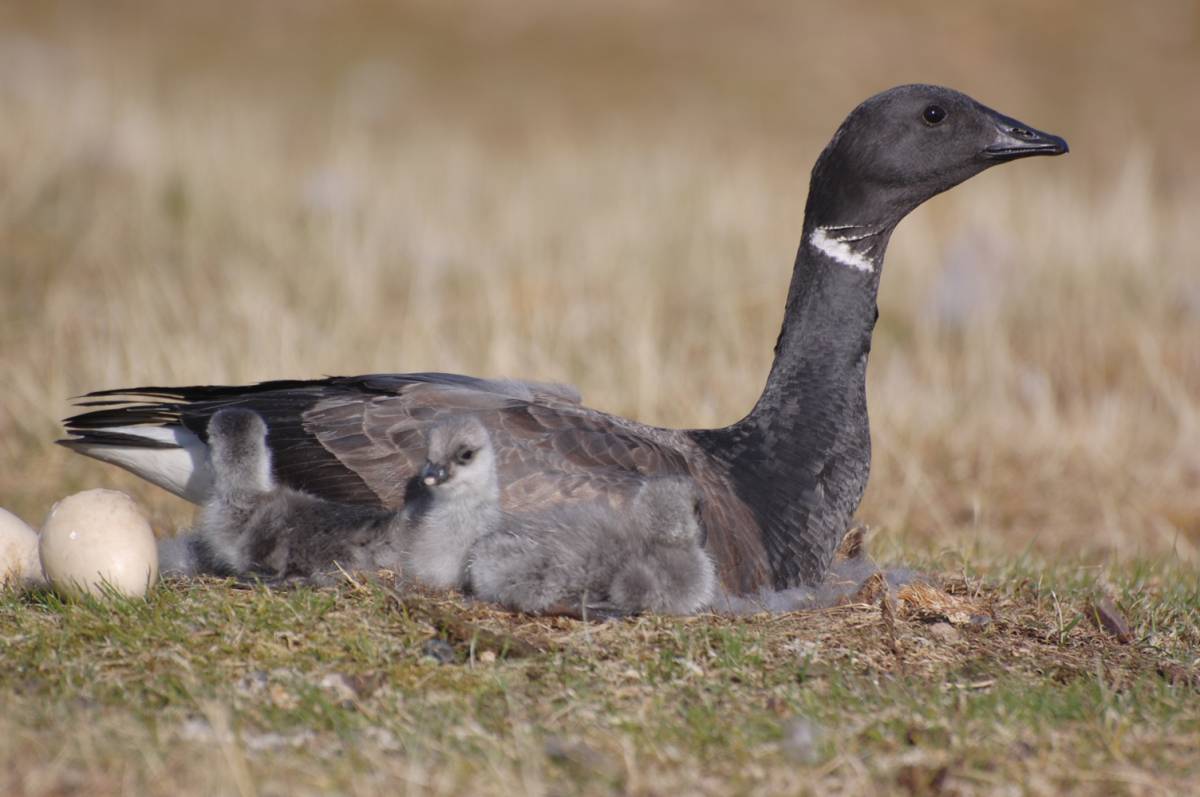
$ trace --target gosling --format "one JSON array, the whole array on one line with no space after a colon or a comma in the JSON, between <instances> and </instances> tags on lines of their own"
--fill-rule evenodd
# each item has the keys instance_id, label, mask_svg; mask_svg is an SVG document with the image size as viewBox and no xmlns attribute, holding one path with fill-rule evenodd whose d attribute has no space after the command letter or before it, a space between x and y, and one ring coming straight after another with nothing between
<instances>
[{"instance_id":1,"label":"gosling","mask_svg":"<svg viewBox=\"0 0 1200 797\"><path fill-rule=\"evenodd\" d=\"M662 478L643 483L624 511L587 504L559 507L539 513L506 516L501 528L477 541L471 552L468 567L469 587L478 597L527 613L585 613L591 611L621 615L642 613L691 614L705 607L711 599L715 582L714 564L703 548L704 534L697 517L698 502L693 484L681 478Z\"/></svg>"},{"instance_id":2,"label":"gosling","mask_svg":"<svg viewBox=\"0 0 1200 797\"><path fill-rule=\"evenodd\" d=\"M160 548L160 556L177 570L232 576L253 576L269 582L300 580L328 583L341 570L351 572L389 569L433 588L461 587L465 561L472 542L498 525L499 497L490 443L485 428L473 417L454 418L436 426L430 431L428 459L403 510L390 510L333 502L278 484L272 475L266 424L256 412L241 408L227 408L216 412L209 422L208 433L215 484L213 495L202 505L195 529L181 541Z\"/></svg>"}]
</instances>

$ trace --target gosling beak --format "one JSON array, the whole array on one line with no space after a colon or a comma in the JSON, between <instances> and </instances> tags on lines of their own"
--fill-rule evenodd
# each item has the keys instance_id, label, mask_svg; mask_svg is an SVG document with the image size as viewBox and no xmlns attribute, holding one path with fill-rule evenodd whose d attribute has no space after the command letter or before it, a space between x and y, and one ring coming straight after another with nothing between
<instances>
[{"instance_id":1,"label":"gosling beak","mask_svg":"<svg viewBox=\"0 0 1200 797\"><path fill-rule=\"evenodd\" d=\"M427 486L434 486L442 484L448 479L449 475L448 469L443 465L438 465L432 462L427 461L420 472L419 477L423 484Z\"/></svg>"},{"instance_id":2,"label":"gosling beak","mask_svg":"<svg viewBox=\"0 0 1200 797\"><path fill-rule=\"evenodd\" d=\"M992 117L996 126L994 139L982 152L983 157L993 161L1002 162L1037 155L1060 155L1068 152L1069 148L1065 139L1033 128L1019 121L987 109Z\"/></svg>"}]
</instances>

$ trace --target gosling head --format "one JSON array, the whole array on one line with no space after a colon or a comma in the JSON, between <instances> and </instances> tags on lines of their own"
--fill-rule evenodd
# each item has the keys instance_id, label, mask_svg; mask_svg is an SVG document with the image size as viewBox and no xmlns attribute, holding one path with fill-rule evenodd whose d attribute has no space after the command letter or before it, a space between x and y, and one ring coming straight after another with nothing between
<instances>
[{"instance_id":1,"label":"gosling head","mask_svg":"<svg viewBox=\"0 0 1200 797\"><path fill-rule=\"evenodd\" d=\"M461 416L441 422L430 430L427 460L417 477L424 486L435 493L450 496L462 493L489 492L496 490L495 457L489 434L483 424L475 416Z\"/></svg>"},{"instance_id":2,"label":"gosling head","mask_svg":"<svg viewBox=\"0 0 1200 797\"><path fill-rule=\"evenodd\" d=\"M656 478L644 483L633 498L630 509L639 524L658 539L681 544L705 544L707 535L704 527L700 521L700 498L694 485L690 480L682 478Z\"/></svg>"},{"instance_id":3,"label":"gosling head","mask_svg":"<svg viewBox=\"0 0 1200 797\"><path fill-rule=\"evenodd\" d=\"M237 460L251 459L263 446L268 433L267 425L258 413L242 407L227 407L219 410L210 418L207 428L209 444L219 455Z\"/></svg>"}]
</instances>

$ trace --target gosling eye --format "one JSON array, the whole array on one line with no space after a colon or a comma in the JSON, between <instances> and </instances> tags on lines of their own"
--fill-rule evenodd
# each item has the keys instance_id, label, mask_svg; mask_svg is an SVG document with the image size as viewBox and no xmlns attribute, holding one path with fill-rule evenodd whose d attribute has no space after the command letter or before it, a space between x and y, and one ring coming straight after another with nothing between
<instances>
[{"instance_id":1,"label":"gosling eye","mask_svg":"<svg viewBox=\"0 0 1200 797\"><path fill-rule=\"evenodd\" d=\"M470 463L473 459L476 452L470 448L464 447L458 451L455 458L457 462L464 465Z\"/></svg>"},{"instance_id":2,"label":"gosling eye","mask_svg":"<svg viewBox=\"0 0 1200 797\"><path fill-rule=\"evenodd\" d=\"M946 118L947 114L944 108L935 104L931 104L924 109L922 113L922 118L927 125L934 126L939 124Z\"/></svg>"}]
</instances>

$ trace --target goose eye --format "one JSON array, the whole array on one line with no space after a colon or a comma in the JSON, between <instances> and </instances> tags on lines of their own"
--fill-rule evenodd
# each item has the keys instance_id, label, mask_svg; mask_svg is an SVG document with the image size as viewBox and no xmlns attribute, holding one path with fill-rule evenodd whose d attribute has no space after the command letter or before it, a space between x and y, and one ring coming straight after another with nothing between
<instances>
[{"instance_id":1,"label":"goose eye","mask_svg":"<svg viewBox=\"0 0 1200 797\"><path fill-rule=\"evenodd\" d=\"M467 448L465 448L460 450L457 456L458 463L464 464L469 463L473 458L475 454L474 450Z\"/></svg>"},{"instance_id":2,"label":"goose eye","mask_svg":"<svg viewBox=\"0 0 1200 797\"><path fill-rule=\"evenodd\" d=\"M942 122L946 118L947 113L941 106L935 105L929 105L924 110L922 114L923 120L930 125L936 125Z\"/></svg>"}]
</instances>

